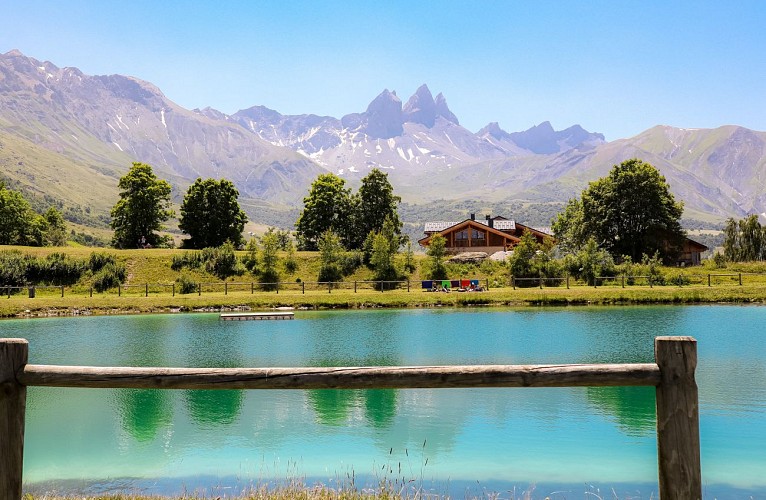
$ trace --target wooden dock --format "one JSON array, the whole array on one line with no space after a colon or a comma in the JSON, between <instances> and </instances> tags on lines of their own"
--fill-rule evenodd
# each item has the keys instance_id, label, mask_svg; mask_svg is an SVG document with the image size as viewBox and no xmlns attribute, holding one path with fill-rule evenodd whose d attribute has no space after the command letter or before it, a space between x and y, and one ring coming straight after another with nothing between
<instances>
[{"instance_id":1,"label":"wooden dock","mask_svg":"<svg viewBox=\"0 0 766 500\"><path fill-rule=\"evenodd\" d=\"M240 312L236 313L220 313L220 320L231 321L265 320L290 320L294 319L294 312Z\"/></svg>"}]
</instances>

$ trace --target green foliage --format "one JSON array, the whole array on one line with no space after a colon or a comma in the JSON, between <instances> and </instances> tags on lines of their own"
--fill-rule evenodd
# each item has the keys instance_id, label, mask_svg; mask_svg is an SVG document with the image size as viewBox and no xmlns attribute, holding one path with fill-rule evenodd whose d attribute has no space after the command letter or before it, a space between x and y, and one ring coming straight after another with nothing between
<instances>
[{"instance_id":1,"label":"green foliage","mask_svg":"<svg viewBox=\"0 0 766 500\"><path fill-rule=\"evenodd\" d=\"M376 281L394 281L399 279L400 275L395 265L395 260L396 252L391 251L391 242L385 234L379 232L374 235L372 246L373 245L372 255L370 261L374 271L374 275L373 279ZM387 289L391 287L381 284L382 289Z\"/></svg>"},{"instance_id":2,"label":"green foliage","mask_svg":"<svg viewBox=\"0 0 766 500\"><path fill-rule=\"evenodd\" d=\"M178 271L184 269L198 269L204 267L205 271L221 279L225 279L234 275L242 275L245 271L245 266L240 262L235 253L233 243L227 242L221 246L216 248L206 248L201 251L189 251L178 254L174 254L171 263L171 270Z\"/></svg>"},{"instance_id":3,"label":"green foliage","mask_svg":"<svg viewBox=\"0 0 766 500\"><path fill-rule=\"evenodd\" d=\"M595 239L589 238L581 249L575 255L568 255L565 259L565 266L568 272L577 279L581 280L592 286L596 285L596 277L615 276L616 272L616 268L611 254L597 245Z\"/></svg>"},{"instance_id":4,"label":"green foliage","mask_svg":"<svg viewBox=\"0 0 766 500\"><path fill-rule=\"evenodd\" d=\"M158 179L153 172L151 166L135 161L128 173L119 180L120 200L116 203L111 212L112 219L111 226L114 230L113 245L120 248L136 248L149 245L158 246L168 243L155 232L163 228L162 224L174 214L170 209L170 200L171 186L167 181Z\"/></svg>"},{"instance_id":5,"label":"green foliage","mask_svg":"<svg viewBox=\"0 0 766 500\"><path fill-rule=\"evenodd\" d=\"M644 254L641 261L642 267L642 271L648 278L652 284L659 285L665 284L664 274L661 269L663 264L658 251L653 256L649 257L648 255Z\"/></svg>"},{"instance_id":6,"label":"green foliage","mask_svg":"<svg viewBox=\"0 0 766 500\"><path fill-rule=\"evenodd\" d=\"M351 190L345 187L345 180L331 173L319 175L312 184L308 196L303 199L304 207L296 223L300 250L317 250L319 246L319 241L328 230L339 236L339 241L348 237L351 227Z\"/></svg>"},{"instance_id":7,"label":"green foliage","mask_svg":"<svg viewBox=\"0 0 766 500\"><path fill-rule=\"evenodd\" d=\"M206 271L221 279L225 279L231 276L243 274L245 270L243 265L241 264L236 256L233 244L229 240L219 247L215 248L207 248L203 249L201 258L204 263Z\"/></svg>"},{"instance_id":8,"label":"green foliage","mask_svg":"<svg viewBox=\"0 0 766 500\"><path fill-rule=\"evenodd\" d=\"M200 268L204 263L202 252L196 251L188 251L181 253L176 253L172 255L171 270L178 271L185 268L192 269Z\"/></svg>"},{"instance_id":9,"label":"green foliage","mask_svg":"<svg viewBox=\"0 0 766 500\"><path fill-rule=\"evenodd\" d=\"M318 243L321 263L318 277L318 281L323 282L336 282L341 280L343 276L340 264L342 254L344 250L338 235L331 230L327 230L320 237Z\"/></svg>"},{"instance_id":10,"label":"green foliage","mask_svg":"<svg viewBox=\"0 0 766 500\"><path fill-rule=\"evenodd\" d=\"M62 214L54 207L50 207L42 217L45 222L46 229L44 238L45 238L45 246L65 246L67 242L66 234L66 226Z\"/></svg>"},{"instance_id":11,"label":"green foliage","mask_svg":"<svg viewBox=\"0 0 766 500\"><path fill-rule=\"evenodd\" d=\"M369 174L362 179L358 193L352 196L350 188L346 188L344 180L332 174L322 174L315 180L307 197L303 201L305 206L296 223L299 246L300 250L316 250L318 246L318 239L326 230L331 230L338 235L345 248L357 250L364 248L367 262L371 254L372 241L369 235L383 230L386 219L393 226L394 242L397 247L402 243L401 233L402 223L396 210L401 199L393 194L393 189L386 174L377 169L372 169Z\"/></svg>"},{"instance_id":12,"label":"green foliage","mask_svg":"<svg viewBox=\"0 0 766 500\"><path fill-rule=\"evenodd\" d=\"M441 234L436 234L431 239L428 247L426 253L428 257L426 276L430 279L435 280L441 280L448 279L447 269L445 264L446 248L446 240Z\"/></svg>"},{"instance_id":13,"label":"green foliage","mask_svg":"<svg viewBox=\"0 0 766 500\"><path fill-rule=\"evenodd\" d=\"M354 206L354 233L350 236L348 248L360 249L365 239L371 232L381 232L385 223L392 225L396 246L399 247L402 224L397 211L401 198L393 194L393 188L388 179L388 175L375 168L363 178L357 195L358 199Z\"/></svg>"},{"instance_id":14,"label":"green foliage","mask_svg":"<svg viewBox=\"0 0 766 500\"><path fill-rule=\"evenodd\" d=\"M176 280L176 284L178 285L178 289L180 294L188 294L195 293L198 289L199 283L191 278L188 274L182 273Z\"/></svg>"},{"instance_id":15,"label":"green foliage","mask_svg":"<svg viewBox=\"0 0 766 500\"><path fill-rule=\"evenodd\" d=\"M119 287L126 277L126 270L124 265L109 262L105 265L97 272L93 276L92 284L95 290L99 292L103 292L111 288Z\"/></svg>"},{"instance_id":16,"label":"green foliage","mask_svg":"<svg viewBox=\"0 0 766 500\"><path fill-rule=\"evenodd\" d=\"M259 258L259 247L257 239L255 237L251 237L247 244L245 249L246 253L244 257L242 262L246 269L250 272L254 274L258 274Z\"/></svg>"},{"instance_id":17,"label":"green foliage","mask_svg":"<svg viewBox=\"0 0 766 500\"><path fill-rule=\"evenodd\" d=\"M665 179L653 166L638 159L631 159L613 167L607 176L591 183L582 193L580 200L570 200L565 209L553 223L553 229L564 250L571 252L583 247L591 237L600 247L606 249L614 257L627 255L637 261L644 253L653 254L659 252L664 261L670 261L677 255L685 236L679 222L683 209L682 203L676 202Z\"/></svg>"},{"instance_id":18,"label":"green foliage","mask_svg":"<svg viewBox=\"0 0 766 500\"><path fill-rule=\"evenodd\" d=\"M185 234L189 234L190 238L183 241L182 246L186 248L193 248L220 247L224 242L229 241L238 246L243 242L242 233L248 216L241 209L238 203L239 192L231 181L224 179L217 181L211 178L204 180L197 178L195 182L187 191L180 209L179 229Z\"/></svg>"},{"instance_id":19,"label":"green foliage","mask_svg":"<svg viewBox=\"0 0 766 500\"><path fill-rule=\"evenodd\" d=\"M284 265L285 271L289 274L295 273L298 268L298 263L296 258L295 249L292 240L288 240L285 250L286 250L286 256L284 261Z\"/></svg>"},{"instance_id":20,"label":"green foliage","mask_svg":"<svg viewBox=\"0 0 766 500\"><path fill-rule=\"evenodd\" d=\"M731 218L727 220L724 230L724 255L727 260L733 262L760 261L766 260L766 228L762 227L758 219L758 216L753 214L744 219L737 221Z\"/></svg>"},{"instance_id":21,"label":"green foliage","mask_svg":"<svg viewBox=\"0 0 766 500\"><path fill-rule=\"evenodd\" d=\"M514 247L512 256L506 261L511 275L514 279L525 278L545 278L547 286L554 286L561 283L555 278L560 278L563 274L563 267L553 256L553 249L550 244L542 245L538 243L535 237L530 231L524 231L520 242ZM517 286L535 286L540 282L536 282L524 280L517 283Z\"/></svg>"},{"instance_id":22,"label":"green foliage","mask_svg":"<svg viewBox=\"0 0 766 500\"><path fill-rule=\"evenodd\" d=\"M405 257L404 268L405 272L409 273L413 273L417 267L415 263L411 240L410 242L408 238L406 245L405 252Z\"/></svg>"},{"instance_id":23,"label":"green foliage","mask_svg":"<svg viewBox=\"0 0 766 500\"><path fill-rule=\"evenodd\" d=\"M61 213L54 207L49 208L43 216L39 215L34 211L29 203L20 192L7 189L4 184L0 181L0 244L11 245L50 246L64 246L66 242L66 227Z\"/></svg>"},{"instance_id":24,"label":"green foliage","mask_svg":"<svg viewBox=\"0 0 766 500\"><path fill-rule=\"evenodd\" d=\"M116 264L116 260L114 254L109 254L105 252L92 252L89 257L87 266L93 273L98 271L108 264Z\"/></svg>"},{"instance_id":25,"label":"green foliage","mask_svg":"<svg viewBox=\"0 0 766 500\"><path fill-rule=\"evenodd\" d=\"M272 290L276 288L280 278L278 270L279 260L278 252L280 243L278 235L274 231L265 233L261 240L261 250L259 258L260 266L259 280L264 283L264 290Z\"/></svg>"}]
</instances>

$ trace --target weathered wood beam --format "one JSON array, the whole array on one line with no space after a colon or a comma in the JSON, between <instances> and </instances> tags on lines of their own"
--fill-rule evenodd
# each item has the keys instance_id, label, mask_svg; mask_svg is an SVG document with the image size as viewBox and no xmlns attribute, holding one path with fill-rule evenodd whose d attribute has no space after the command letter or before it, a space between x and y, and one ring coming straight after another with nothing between
<instances>
[{"instance_id":1,"label":"weathered wood beam","mask_svg":"<svg viewBox=\"0 0 766 500\"><path fill-rule=\"evenodd\" d=\"M22 498L22 481L26 391L26 387L17 381L16 374L26 364L28 357L28 342L23 339L1 339L0 344L0 500L18 500Z\"/></svg>"},{"instance_id":2,"label":"weathered wood beam","mask_svg":"<svg viewBox=\"0 0 766 500\"><path fill-rule=\"evenodd\" d=\"M660 498L696 500L701 498L701 481L698 393L695 377L697 359L696 340L691 337L682 337L659 337L655 339L655 358L661 373L661 380L656 389L656 406L659 482L659 490Z\"/></svg>"},{"instance_id":3,"label":"weathered wood beam","mask_svg":"<svg viewBox=\"0 0 766 500\"><path fill-rule=\"evenodd\" d=\"M422 366L412 367L338 367L316 368L164 368L142 367L96 367L27 365L16 375L21 383L30 386L78 387L85 388L154 388L177 389L333 389L517 387L618 386L656 386L660 380L660 372L656 364L557 365Z\"/></svg>"}]
</instances>

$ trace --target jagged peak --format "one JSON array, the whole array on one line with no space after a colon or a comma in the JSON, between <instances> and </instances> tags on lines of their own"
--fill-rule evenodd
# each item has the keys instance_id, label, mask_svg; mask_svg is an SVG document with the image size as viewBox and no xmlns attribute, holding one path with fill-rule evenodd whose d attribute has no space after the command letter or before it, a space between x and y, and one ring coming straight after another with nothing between
<instances>
[{"instance_id":1,"label":"jagged peak","mask_svg":"<svg viewBox=\"0 0 766 500\"><path fill-rule=\"evenodd\" d=\"M11 57L27 57L19 50L15 48L3 54L4 56Z\"/></svg>"},{"instance_id":2,"label":"jagged peak","mask_svg":"<svg viewBox=\"0 0 766 500\"><path fill-rule=\"evenodd\" d=\"M489 135L497 139L507 138L510 135L500 127L498 122L491 122L477 132L477 136L484 136Z\"/></svg>"},{"instance_id":3,"label":"jagged peak","mask_svg":"<svg viewBox=\"0 0 766 500\"><path fill-rule=\"evenodd\" d=\"M442 117L451 122L459 126L459 121L455 114L449 109L446 99L441 92L435 97L435 103L437 115Z\"/></svg>"}]
</instances>

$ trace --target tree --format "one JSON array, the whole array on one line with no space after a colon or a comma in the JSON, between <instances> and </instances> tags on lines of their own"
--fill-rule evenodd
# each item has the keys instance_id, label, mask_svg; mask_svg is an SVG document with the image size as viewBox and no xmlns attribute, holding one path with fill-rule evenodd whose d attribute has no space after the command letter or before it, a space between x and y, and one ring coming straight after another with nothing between
<instances>
[{"instance_id":1,"label":"tree","mask_svg":"<svg viewBox=\"0 0 766 500\"><path fill-rule=\"evenodd\" d=\"M345 187L345 181L332 173L320 174L312 184L308 196L303 199L304 207L296 223L300 250L318 250L319 238L329 230L345 241L353 231L350 224L351 206L351 200L350 189Z\"/></svg>"},{"instance_id":2,"label":"tree","mask_svg":"<svg viewBox=\"0 0 766 500\"><path fill-rule=\"evenodd\" d=\"M744 219L737 221L731 218L727 220L724 232L725 237L724 242L724 255L727 260L735 262L744 261L757 261L766 260L766 228L762 227L758 219L758 216L753 214Z\"/></svg>"},{"instance_id":3,"label":"tree","mask_svg":"<svg viewBox=\"0 0 766 500\"><path fill-rule=\"evenodd\" d=\"M267 231L261 239L261 249L259 261L260 263L260 281L268 284L263 286L265 290L274 290L278 286L279 278L278 266L279 262L278 252L279 248L279 238L277 233L273 231Z\"/></svg>"},{"instance_id":4,"label":"tree","mask_svg":"<svg viewBox=\"0 0 766 500\"><path fill-rule=\"evenodd\" d=\"M444 261L446 254L446 239L440 234L436 234L431 239L426 253L430 260L429 263L429 278L433 280L443 280L448 278L446 266Z\"/></svg>"},{"instance_id":5,"label":"tree","mask_svg":"<svg viewBox=\"0 0 766 500\"><path fill-rule=\"evenodd\" d=\"M23 244L27 244L27 234L33 218L34 213L29 203L20 192L8 189L5 187L4 183L0 183L0 244L6 245Z\"/></svg>"},{"instance_id":6,"label":"tree","mask_svg":"<svg viewBox=\"0 0 766 500\"><path fill-rule=\"evenodd\" d=\"M241 209L237 201L239 194L233 183L225 178L218 181L211 178L203 180L198 177L193 185L188 189L180 209L181 215L179 222L179 227L185 234L189 234L190 238L183 241L183 246L187 248L196 248L217 247L230 240L236 247L244 242L242 232L248 216Z\"/></svg>"},{"instance_id":7,"label":"tree","mask_svg":"<svg viewBox=\"0 0 766 500\"><path fill-rule=\"evenodd\" d=\"M67 241L66 238L66 227L64 219L60 211L59 211L54 207L50 207L43 216L46 224L45 244L51 246L65 246Z\"/></svg>"},{"instance_id":8,"label":"tree","mask_svg":"<svg viewBox=\"0 0 766 500\"><path fill-rule=\"evenodd\" d=\"M377 169L372 169L361 181L361 185L358 192L354 215L354 233L349 243L351 249L359 249L370 232L382 230L384 223L387 219L393 224L397 247L399 247L402 224L397 211L398 204L402 201L400 197L393 194L393 188L388 179L388 175Z\"/></svg>"},{"instance_id":9,"label":"tree","mask_svg":"<svg viewBox=\"0 0 766 500\"><path fill-rule=\"evenodd\" d=\"M151 166L135 161L128 173L119 179L120 200L116 203L111 212L112 219L111 226L114 230L113 245L122 248L134 248L147 245L156 246L165 241L155 232L163 229L163 223L174 215L170 207L171 186L168 182L157 178L154 174Z\"/></svg>"},{"instance_id":10,"label":"tree","mask_svg":"<svg viewBox=\"0 0 766 500\"><path fill-rule=\"evenodd\" d=\"M678 251L685 235L679 221L683 211L683 204L675 200L664 177L653 166L638 159L631 159L613 167L607 176L591 183L582 193L580 200L571 200L552 225L557 238L570 251L578 251L592 236L600 248L606 249L615 258L626 255L637 261L644 254L653 254L658 251L664 260L670 260Z\"/></svg>"},{"instance_id":11,"label":"tree","mask_svg":"<svg viewBox=\"0 0 766 500\"><path fill-rule=\"evenodd\" d=\"M371 252L370 263L374 271L374 281L394 281L399 279L400 275L395 265L395 258L398 252L398 238L395 234L395 223L390 217L386 217L380 231L374 231L370 233L371 237ZM381 285L382 289L388 287Z\"/></svg>"},{"instance_id":12,"label":"tree","mask_svg":"<svg viewBox=\"0 0 766 500\"><path fill-rule=\"evenodd\" d=\"M320 237L318 243L321 264L318 279L321 282L336 282L341 280L343 276L340 262L342 254L344 250L343 246L338 235L331 230L327 230Z\"/></svg>"}]
</instances>

